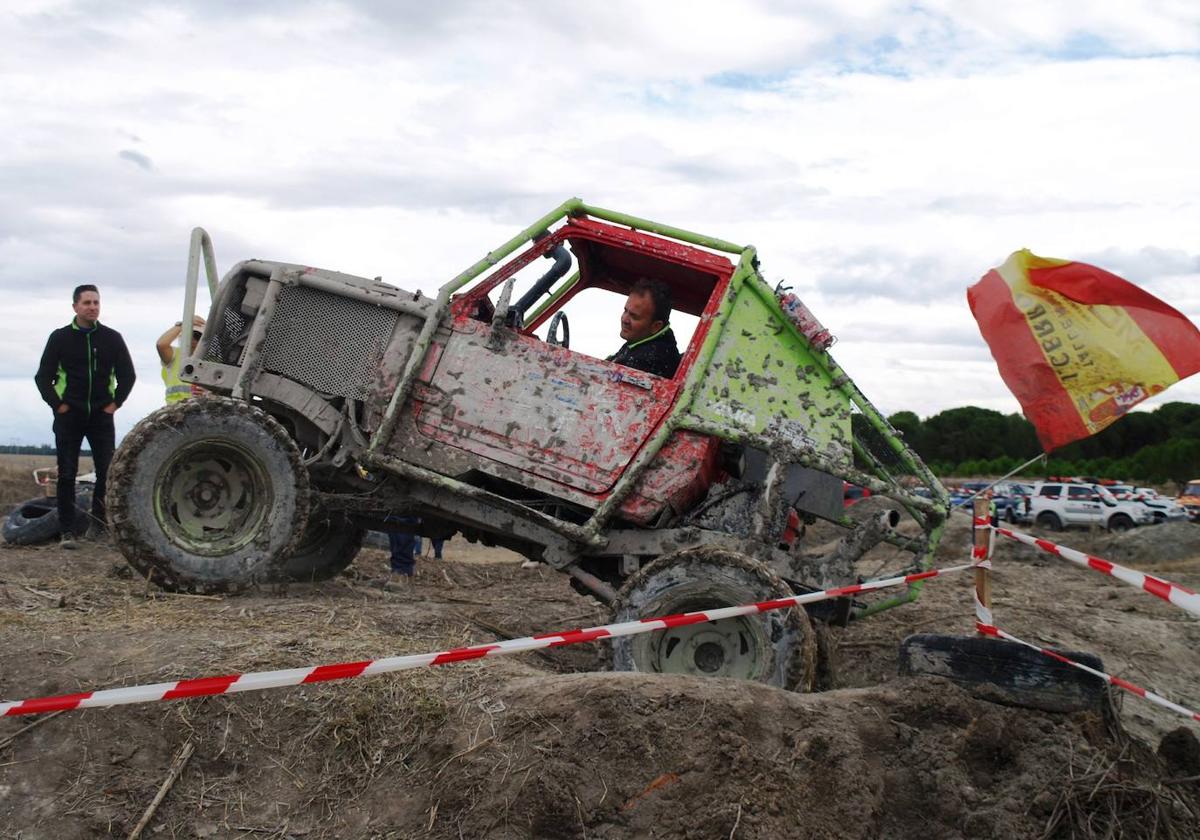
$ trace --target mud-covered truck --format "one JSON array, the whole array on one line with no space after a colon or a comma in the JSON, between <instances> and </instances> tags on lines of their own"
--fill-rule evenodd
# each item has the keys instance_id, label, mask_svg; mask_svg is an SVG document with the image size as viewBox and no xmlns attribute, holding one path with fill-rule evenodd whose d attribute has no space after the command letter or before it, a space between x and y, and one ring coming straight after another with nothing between
<instances>
[{"instance_id":1,"label":"mud-covered truck","mask_svg":"<svg viewBox=\"0 0 1200 840\"><path fill-rule=\"evenodd\" d=\"M115 541L133 567L163 588L194 592L236 590L256 582L329 578L352 562L367 529L404 530L505 547L571 576L576 588L610 605L615 621L758 601L855 582L855 560L883 540L912 556L906 568L927 568L944 526L948 499L945 490L828 354L829 335L793 293L766 284L753 249L570 200L441 286L436 298L339 272L255 259L236 264L218 284L210 240L199 228L193 236L183 320L191 319L200 264L205 265L213 300L201 342L182 366L182 378L201 385L209 394L165 407L144 419L125 439L111 467L109 512ZM812 621L855 619L916 597L914 589L873 603L844 601L814 612L787 610L616 640L612 658L617 669L733 676L793 687L811 686L816 636ZM578 327L607 305L616 313L634 285L645 278L667 286L679 324L681 360L673 377L660 377L571 348L569 317ZM896 501L892 510L856 521L843 508L844 480ZM824 553L806 552L802 535L819 518L845 526L845 537ZM907 491L909 485L933 488L931 499Z\"/></svg>"}]
</instances>

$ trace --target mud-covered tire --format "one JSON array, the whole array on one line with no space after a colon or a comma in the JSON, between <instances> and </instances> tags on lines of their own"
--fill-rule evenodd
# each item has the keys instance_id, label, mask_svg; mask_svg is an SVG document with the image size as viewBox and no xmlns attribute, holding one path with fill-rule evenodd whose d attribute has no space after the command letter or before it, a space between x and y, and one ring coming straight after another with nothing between
<instances>
[{"instance_id":1,"label":"mud-covered tire","mask_svg":"<svg viewBox=\"0 0 1200 840\"><path fill-rule=\"evenodd\" d=\"M612 642L611 662L614 670L743 678L783 688L811 691L815 675L816 637L804 608L787 608L716 622L683 625L659 631L618 638ZM718 549L696 548L661 557L644 566L624 584L612 606L613 623L721 607L736 606L792 596L789 586L765 565L739 553Z\"/></svg>"},{"instance_id":2,"label":"mud-covered tire","mask_svg":"<svg viewBox=\"0 0 1200 840\"><path fill-rule=\"evenodd\" d=\"M949 679L990 700L1006 704L1055 712L1074 712L1088 709L1100 710L1107 695L1108 685L1103 679L1021 644L995 638L916 634L905 638L900 645L899 669L900 675L930 675ZM1050 649L1055 653L1099 671L1104 671L1103 661L1097 655L1086 652Z\"/></svg>"},{"instance_id":3,"label":"mud-covered tire","mask_svg":"<svg viewBox=\"0 0 1200 840\"><path fill-rule=\"evenodd\" d=\"M247 403L218 396L186 400L157 410L139 422L126 437L113 460L109 473L108 513L115 544L136 570L164 589L200 593L239 591L258 581L279 578L285 560L303 536L309 505L308 478L298 447L276 420Z\"/></svg>"},{"instance_id":4,"label":"mud-covered tire","mask_svg":"<svg viewBox=\"0 0 1200 840\"><path fill-rule=\"evenodd\" d=\"M57 507L57 498L52 495L30 499L21 503L8 514L3 525L3 538L6 543L14 545L36 545L57 539L61 532ZM76 489L76 514L72 531L80 537L86 534L91 520L90 513L92 495L90 489Z\"/></svg>"},{"instance_id":5,"label":"mud-covered tire","mask_svg":"<svg viewBox=\"0 0 1200 840\"><path fill-rule=\"evenodd\" d=\"M344 511L328 511L320 506L314 506L309 515L304 532L299 542L283 563L280 579L287 582L311 582L332 578L350 565L361 549L367 530L354 524Z\"/></svg>"}]
</instances>

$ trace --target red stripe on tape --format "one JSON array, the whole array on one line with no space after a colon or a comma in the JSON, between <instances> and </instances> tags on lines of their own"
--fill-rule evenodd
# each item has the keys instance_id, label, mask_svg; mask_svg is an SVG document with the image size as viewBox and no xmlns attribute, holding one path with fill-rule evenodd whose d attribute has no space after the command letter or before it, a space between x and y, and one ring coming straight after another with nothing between
<instances>
[{"instance_id":1,"label":"red stripe on tape","mask_svg":"<svg viewBox=\"0 0 1200 840\"><path fill-rule=\"evenodd\" d=\"M827 590L827 594L832 598L843 597L847 595L857 594L864 591L864 587L860 585L853 585L851 586L842 587Z\"/></svg>"},{"instance_id":2,"label":"red stripe on tape","mask_svg":"<svg viewBox=\"0 0 1200 840\"><path fill-rule=\"evenodd\" d=\"M760 612L764 612L788 607L796 605L793 599L777 599L756 603L755 606Z\"/></svg>"},{"instance_id":3,"label":"red stripe on tape","mask_svg":"<svg viewBox=\"0 0 1200 840\"><path fill-rule=\"evenodd\" d=\"M492 651L499 649L499 645L490 645L482 647L458 649L439 654L432 660L431 665L439 665L481 658L487 655Z\"/></svg>"},{"instance_id":4,"label":"red stripe on tape","mask_svg":"<svg viewBox=\"0 0 1200 840\"><path fill-rule=\"evenodd\" d=\"M1087 564L1090 568L1094 569L1103 573L1111 575L1113 568L1113 564L1100 558L1088 555Z\"/></svg>"},{"instance_id":5,"label":"red stripe on tape","mask_svg":"<svg viewBox=\"0 0 1200 840\"><path fill-rule=\"evenodd\" d=\"M1051 650L1044 648L1038 648L1039 651L1049 657L1064 663L1067 664L1080 664L1074 662L1074 661Z\"/></svg>"},{"instance_id":6,"label":"red stripe on tape","mask_svg":"<svg viewBox=\"0 0 1200 840\"><path fill-rule=\"evenodd\" d=\"M1042 539L1036 539L1035 544L1040 548L1050 553L1057 554L1059 553L1057 545L1049 541Z\"/></svg>"},{"instance_id":7,"label":"red stripe on tape","mask_svg":"<svg viewBox=\"0 0 1200 840\"><path fill-rule=\"evenodd\" d=\"M1110 680L1112 684L1142 697L1146 697L1146 690L1140 687L1115 676L1110 676Z\"/></svg>"},{"instance_id":8,"label":"red stripe on tape","mask_svg":"<svg viewBox=\"0 0 1200 840\"><path fill-rule=\"evenodd\" d=\"M922 572L908 575L903 579L907 582L913 582L938 576L941 572L936 569L933 569Z\"/></svg>"},{"instance_id":9,"label":"red stripe on tape","mask_svg":"<svg viewBox=\"0 0 1200 840\"><path fill-rule=\"evenodd\" d=\"M550 647L554 647L590 641L609 636L611 632L606 629L598 628L599 629L586 630L578 629L552 635L561 636L559 640L551 643Z\"/></svg>"},{"instance_id":10,"label":"red stripe on tape","mask_svg":"<svg viewBox=\"0 0 1200 840\"><path fill-rule=\"evenodd\" d=\"M163 695L163 700L177 699L179 698L222 694L235 682L239 679L241 675L228 675L230 676L211 677L180 681Z\"/></svg>"},{"instance_id":11,"label":"red stripe on tape","mask_svg":"<svg viewBox=\"0 0 1200 840\"><path fill-rule=\"evenodd\" d=\"M983 634L991 636L999 637L999 632L996 626L976 621L976 627L977 631Z\"/></svg>"},{"instance_id":12,"label":"red stripe on tape","mask_svg":"<svg viewBox=\"0 0 1200 840\"><path fill-rule=\"evenodd\" d=\"M1169 602L1172 585L1162 580L1149 575L1144 575L1143 588L1148 592Z\"/></svg>"},{"instance_id":13,"label":"red stripe on tape","mask_svg":"<svg viewBox=\"0 0 1200 840\"><path fill-rule=\"evenodd\" d=\"M371 660L358 662L340 663L315 667L304 679L302 683L309 683L355 677L359 676L371 662Z\"/></svg>"},{"instance_id":14,"label":"red stripe on tape","mask_svg":"<svg viewBox=\"0 0 1200 840\"><path fill-rule=\"evenodd\" d=\"M27 700L9 710L6 714L7 716L70 710L77 708L82 701L91 697L93 692L64 695Z\"/></svg>"},{"instance_id":15,"label":"red stripe on tape","mask_svg":"<svg viewBox=\"0 0 1200 840\"><path fill-rule=\"evenodd\" d=\"M640 619L644 623L648 623L661 622L669 627L685 626L698 623L703 623L711 620L703 613L697 613L695 614L679 614L660 618Z\"/></svg>"}]
</instances>

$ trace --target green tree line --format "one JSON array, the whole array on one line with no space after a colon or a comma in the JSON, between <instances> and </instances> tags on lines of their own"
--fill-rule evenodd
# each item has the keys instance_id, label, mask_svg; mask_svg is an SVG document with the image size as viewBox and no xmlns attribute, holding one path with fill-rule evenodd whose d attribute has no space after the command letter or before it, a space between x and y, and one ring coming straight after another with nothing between
<instances>
[{"instance_id":1,"label":"green tree line","mask_svg":"<svg viewBox=\"0 0 1200 840\"><path fill-rule=\"evenodd\" d=\"M1027 477L1051 475L1086 475L1160 484L1171 482L1181 485L1200 476L1200 404L1173 402L1158 406L1154 411L1129 413L1099 433L1053 451L1044 467L1040 464L1031 467ZM1003 475L1042 452L1032 424L1019 414L1005 414L989 409L968 406L950 409L923 420L911 411L898 412L887 419L937 475Z\"/></svg>"}]
</instances>

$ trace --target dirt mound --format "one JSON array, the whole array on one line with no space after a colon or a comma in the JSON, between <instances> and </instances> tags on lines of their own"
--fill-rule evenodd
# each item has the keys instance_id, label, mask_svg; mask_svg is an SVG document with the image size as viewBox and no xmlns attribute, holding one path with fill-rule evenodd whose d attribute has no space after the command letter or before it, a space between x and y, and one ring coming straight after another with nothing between
<instances>
[{"instance_id":1,"label":"dirt mound","mask_svg":"<svg viewBox=\"0 0 1200 840\"><path fill-rule=\"evenodd\" d=\"M1112 714L1059 715L996 705L940 680L897 676L897 645L910 633L970 634L974 629L970 573L930 580L918 601L829 633L833 690L807 696L740 682L604 672L600 643L333 684L0 721L0 835L64 839L129 834L187 744L193 752L146 828L148 837L610 838L941 837L1191 837L1200 819L1200 745L1182 717L1130 697ZM445 563L420 558L415 584L398 592L382 589L387 554L366 549L344 576L321 583L214 596L167 595L139 580L109 545L89 543L80 551L30 547L0 549L0 697L11 699L238 672L307 666L429 651L606 622L609 613L544 566L524 570L515 555L451 541ZM1200 707L1194 675L1200 670L1200 622L1126 585L1006 541L996 548L993 605L999 626L1036 643L1099 653L1107 669L1193 708ZM1166 526L1116 537L1078 532L1056 535L1066 544L1157 572L1192 588L1200 587L1200 556L1161 563L1138 540L1191 540L1200 530ZM937 563L962 563L969 557L970 517L958 515L947 528ZM862 561L878 567L904 562L893 547L883 545Z\"/></svg>"}]
</instances>

